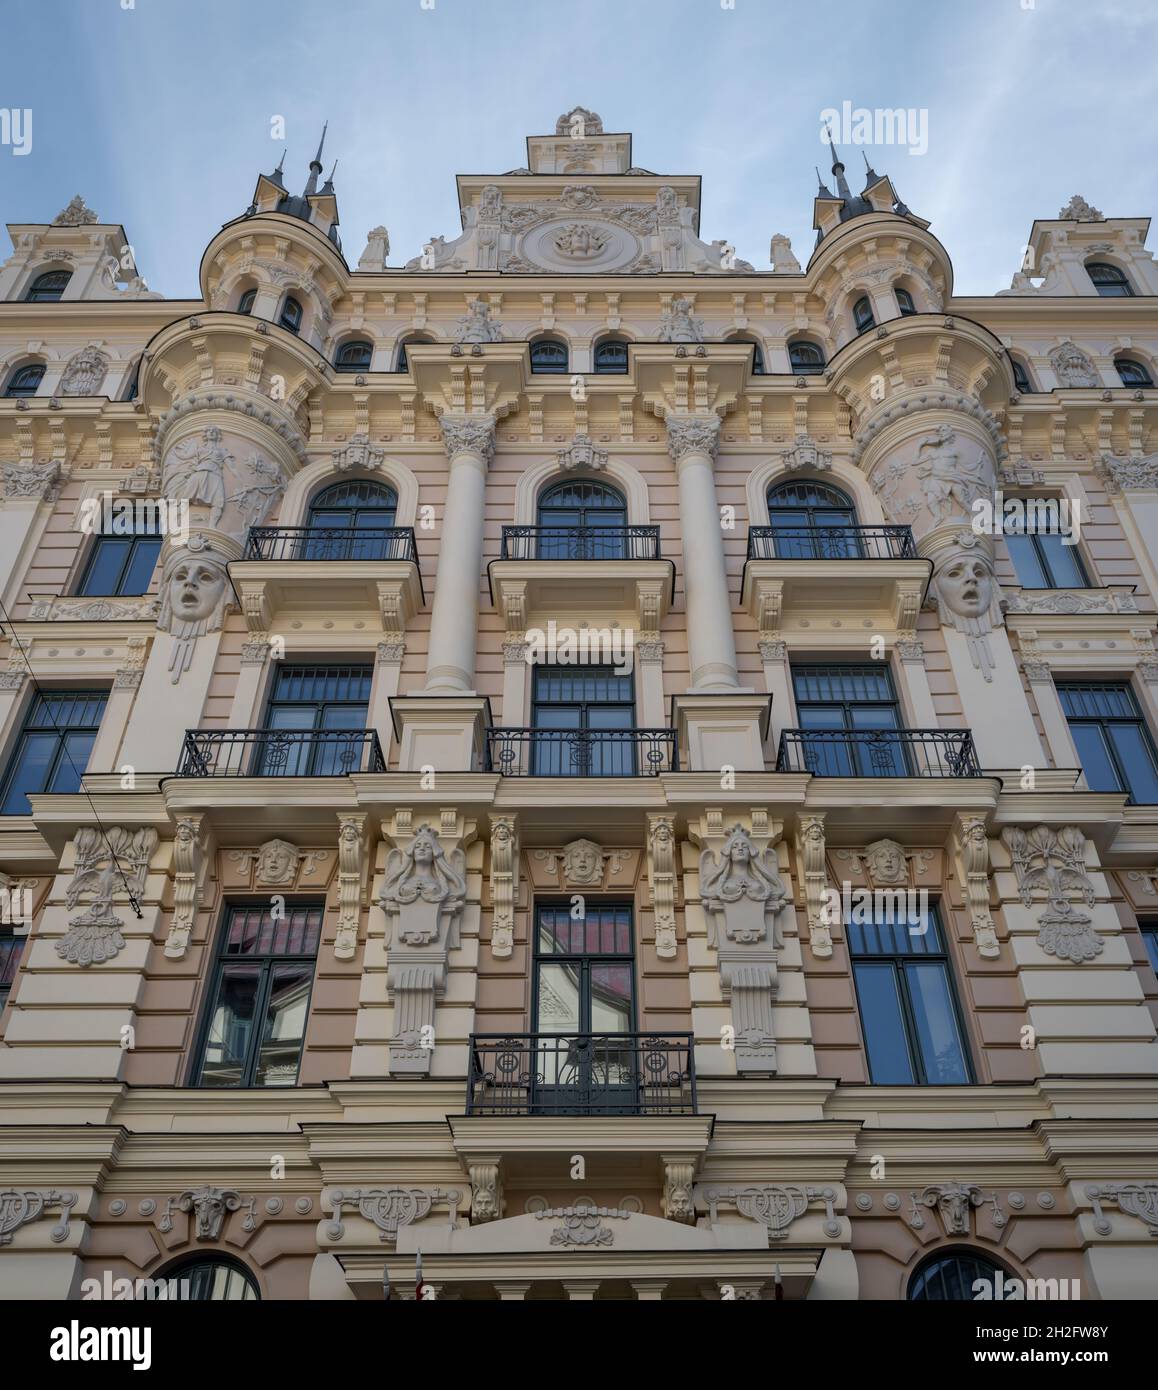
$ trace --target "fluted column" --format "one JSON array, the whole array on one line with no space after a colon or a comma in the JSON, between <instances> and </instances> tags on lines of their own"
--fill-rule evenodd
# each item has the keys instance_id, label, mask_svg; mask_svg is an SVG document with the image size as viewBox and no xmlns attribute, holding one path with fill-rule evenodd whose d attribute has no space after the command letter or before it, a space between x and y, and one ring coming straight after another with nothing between
<instances>
[{"instance_id":1,"label":"fluted column","mask_svg":"<svg viewBox=\"0 0 1158 1390\"><path fill-rule=\"evenodd\" d=\"M722 531L714 481L714 460L718 445L720 422L717 416L667 416L669 453L677 466L691 688L702 691L728 691L738 688L739 683Z\"/></svg>"},{"instance_id":2,"label":"fluted column","mask_svg":"<svg viewBox=\"0 0 1158 1390\"><path fill-rule=\"evenodd\" d=\"M489 416L445 416L440 421L450 463L431 623L425 690L430 693L460 694L473 693L479 587L482 568L484 508L487 469L495 451L495 420Z\"/></svg>"}]
</instances>

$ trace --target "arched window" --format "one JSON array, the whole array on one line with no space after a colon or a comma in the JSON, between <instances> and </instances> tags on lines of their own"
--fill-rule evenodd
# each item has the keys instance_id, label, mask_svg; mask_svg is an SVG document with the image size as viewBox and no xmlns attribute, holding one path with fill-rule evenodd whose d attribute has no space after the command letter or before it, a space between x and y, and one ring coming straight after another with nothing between
<instances>
[{"instance_id":1,"label":"arched window","mask_svg":"<svg viewBox=\"0 0 1158 1390\"><path fill-rule=\"evenodd\" d=\"M257 288L250 288L243 293L239 301L237 313L244 315L249 315L252 313L257 294Z\"/></svg>"},{"instance_id":2,"label":"arched window","mask_svg":"<svg viewBox=\"0 0 1158 1390\"><path fill-rule=\"evenodd\" d=\"M1010 359L1015 387L1018 393L1023 394L1031 393L1033 389L1026 367L1017 358L1011 357Z\"/></svg>"},{"instance_id":3,"label":"arched window","mask_svg":"<svg viewBox=\"0 0 1158 1390\"><path fill-rule=\"evenodd\" d=\"M907 290L895 285L894 291L899 311L902 316L916 315L917 311L911 295Z\"/></svg>"},{"instance_id":4,"label":"arched window","mask_svg":"<svg viewBox=\"0 0 1158 1390\"><path fill-rule=\"evenodd\" d=\"M338 372L347 373L365 372L370 369L374 349L370 342L363 340L355 340L343 344L336 355L335 368Z\"/></svg>"},{"instance_id":5,"label":"arched window","mask_svg":"<svg viewBox=\"0 0 1158 1390\"><path fill-rule=\"evenodd\" d=\"M812 375L821 372L826 364L824 353L820 347L811 342L800 340L789 343L788 348L790 364L794 374L803 375Z\"/></svg>"},{"instance_id":6,"label":"arched window","mask_svg":"<svg viewBox=\"0 0 1158 1390\"><path fill-rule=\"evenodd\" d=\"M284 302L279 320L280 325L295 334L299 332L302 320L302 307L299 301L291 296L287 296Z\"/></svg>"},{"instance_id":7,"label":"arched window","mask_svg":"<svg viewBox=\"0 0 1158 1390\"><path fill-rule=\"evenodd\" d=\"M596 374L624 374L628 369L628 343L620 339L608 338L602 340L596 345L594 353L594 370Z\"/></svg>"},{"instance_id":8,"label":"arched window","mask_svg":"<svg viewBox=\"0 0 1158 1390\"><path fill-rule=\"evenodd\" d=\"M565 374L568 370L569 353L566 344L554 339L539 339L530 344L530 363L532 372L543 374Z\"/></svg>"},{"instance_id":9,"label":"arched window","mask_svg":"<svg viewBox=\"0 0 1158 1390\"><path fill-rule=\"evenodd\" d=\"M304 558L314 560L384 560L400 557L400 536L395 530L397 495L390 486L368 479L349 479L328 486L315 496L310 507Z\"/></svg>"},{"instance_id":10,"label":"arched window","mask_svg":"<svg viewBox=\"0 0 1158 1390\"><path fill-rule=\"evenodd\" d=\"M261 1301L256 1282L248 1270L237 1261L224 1256L199 1256L191 1260L181 1260L153 1275L153 1288L160 1280L166 1284L162 1297L185 1301Z\"/></svg>"},{"instance_id":11,"label":"arched window","mask_svg":"<svg viewBox=\"0 0 1158 1390\"><path fill-rule=\"evenodd\" d=\"M627 508L624 496L618 489L604 482L584 479L571 479L550 485L540 496L538 504L538 531L535 559L623 559L627 557Z\"/></svg>"},{"instance_id":12,"label":"arched window","mask_svg":"<svg viewBox=\"0 0 1158 1390\"><path fill-rule=\"evenodd\" d=\"M875 320L870 300L867 296L863 296L853 305L853 314L856 330L859 335L875 325Z\"/></svg>"},{"instance_id":13,"label":"arched window","mask_svg":"<svg viewBox=\"0 0 1158 1390\"><path fill-rule=\"evenodd\" d=\"M1133 290L1124 272L1116 266L1102 262L1088 262L1085 267L1099 295L1105 297L1133 297Z\"/></svg>"},{"instance_id":14,"label":"arched window","mask_svg":"<svg viewBox=\"0 0 1158 1390\"><path fill-rule=\"evenodd\" d=\"M996 1296L997 1276L1011 1277L999 1264L981 1253L970 1250L955 1250L950 1253L934 1254L920 1263L909 1279L907 1301L971 1301L975 1298L974 1281L983 1280L989 1282L991 1299Z\"/></svg>"},{"instance_id":15,"label":"arched window","mask_svg":"<svg viewBox=\"0 0 1158 1390\"><path fill-rule=\"evenodd\" d=\"M427 343L431 339L418 335L411 335L403 340L398 347L396 371L403 374L408 371L407 345L411 345Z\"/></svg>"},{"instance_id":16,"label":"arched window","mask_svg":"<svg viewBox=\"0 0 1158 1390\"><path fill-rule=\"evenodd\" d=\"M1115 359L1115 366L1122 384L1129 387L1153 388L1153 381L1147 368L1140 362L1135 359L1120 357Z\"/></svg>"},{"instance_id":17,"label":"arched window","mask_svg":"<svg viewBox=\"0 0 1158 1390\"><path fill-rule=\"evenodd\" d=\"M833 485L803 479L775 483L768 489L767 498L774 556L778 558L809 559L852 558L860 554L854 502L846 493Z\"/></svg>"},{"instance_id":18,"label":"arched window","mask_svg":"<svg viewBox=\"0 0 1158 1390\"><path fill-rule=\"evenodd\" d=\"M11 375L4 393L6 398L25 398L35 396L47 369L44 364L35 363L18 367Z\"/></svg>"},{"instance_id":19,"label":"arched window","mask_svg":"<svg viewBox=\"0 0 1158 1390\"><path fill-rule=\"evenodd\" d=\"M132 369L127 386L122 398L126 401L133 401L137 399L139 390L139 381L142 359L138 358Z\"/></svg>"},{"instance_id":20,"label":"arched window","mask_svg":"<svg viewBox=\"0 0 1158 1390\"><path fill-rule=\"evenodd\" d=\"M55 302L61 300L63 293L71 278L73 272L66 270L44 272L33 281L25 297L26 302Z\"/></svg>"}]
</instances>

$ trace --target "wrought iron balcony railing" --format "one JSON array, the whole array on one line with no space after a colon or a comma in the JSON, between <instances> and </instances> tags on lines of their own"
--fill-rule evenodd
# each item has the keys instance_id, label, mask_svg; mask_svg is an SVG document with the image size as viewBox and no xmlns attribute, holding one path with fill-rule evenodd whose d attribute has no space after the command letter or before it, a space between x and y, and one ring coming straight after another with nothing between
<instances>
[{"instance_id":1,"label":"wrought iron balcony railing","mask_svg":"<svg viewBox=\"0 0 1158 1390\"><path fill-rule=\"evenodd\" d=\"M385 772L386 766L377 734L374 730L318 730L252 729L244 730L187 730L176 776L191 777L335 777L357 772Z\"/></svg>"},{"instance_id":2,"label":"wrought iron balcony railing","mask_svg":"<svg viewBox=\"0 0 1158 1390\"><path fill-rule=\"evenodd\" d=\"M859 559L917 559L918 555L911 529L902 525L844 525L840 526L751 527L748 534L748 559L854 560Z\"/></svg>"},{"instance_id":3,"label":"wrought iron balcony railing","mask_svg":"<svg viewBox=\"0 0 1158 1390\"><path fill-rule=\"evenodd\" d=\"M572 777L626 777L653 776L678 769L678 750L675 729L573 730L504 727L487 730L486 770L507 776Z\"/></svg>"},{"instance_id":4,"label":"wrought iron balcony railing","mask_svg":"<svg viewBox=\"0 0 1158 1390\"><path fill-rule=\"evenodd\" d=\"M394 527L338 528L316 527L252 527L249 532L243 559L274 561L406 561L418 564L413 528Z\"/></svg>"},{"instance_id":5,"label":"wrought iron balcony railing","mask_svg":"<svg viewBox=\"0 0 1158 1390\"><path fill-rule=\"evenodd\" d=\"M970 730L882 730L786 729L780 736L776 772L809 772L819 777L978 777L981 773Z\"/></svg>"},{"instance_id":6,"label":"wrought iron balcony railing","mask_svg":"<svg viewBox=\"0 0 1158 1390\"><path fill-rule=\"evenodd\" d=\"M500 559L505 560L654 560L661 558L658 526L503 526Z\"/></svg>"},{"instance_id":7,"label":"wrought iron balcony railing","mask_svg":"<svg viewBox=\"0 0 1158 1390\"><path fill-rule=\"evenodd\" d=\"M538 1034L472 1034L466 1113L492 1116L567 1115L693 1115L697 1113L692 1038L690 1034L643 1034L542 1033Z\"/></svg>"}]
</instances>

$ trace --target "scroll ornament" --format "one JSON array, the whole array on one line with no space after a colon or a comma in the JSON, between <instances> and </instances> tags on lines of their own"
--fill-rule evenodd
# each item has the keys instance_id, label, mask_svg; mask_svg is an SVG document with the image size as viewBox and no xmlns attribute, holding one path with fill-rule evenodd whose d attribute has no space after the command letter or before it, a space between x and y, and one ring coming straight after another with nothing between
<instances>
[{"instance_id":1,"label":"scroll ornament","mask_svg":"<svg viewBox=\"0 0 1158 1390\"><path fill-rule=\"evenodd\" d=\"M122 890L134 900L143 893L150 860L158 842L158 832L152 828L131 829L113 826L106 831L91 827L81 827L76 836L76 862L72 879L66 891L66 906L71 910L76 908L85 894L92 894L92 900L87 909L69 920L69 930L55 946L62 958L84 967L113 958L124 946L123 921L113 910L114 897Z\"/></svg>"},{"instance_id":2,"label":"scroll ornament","mask_svg":"<svg viewBox=\"0 0 1158 1390\"><path fill-rule=\"evenodd\" d=\"M1057 828L1040 825L1028 831L1017 827L1006 827L1001 837L1011 856L1023 906L1031 906L1036 892L1044 890L1049 903L1039 917L1038 943L1046 954L1077 963L1091 960L1103 951L1103 942L1094 929L1090 915L1075 908L1069 898L1076 892L1088 907L1095 903L1095 893L1085 865L1085 837L1076 826Z\"/></svg>"}]
</instances>

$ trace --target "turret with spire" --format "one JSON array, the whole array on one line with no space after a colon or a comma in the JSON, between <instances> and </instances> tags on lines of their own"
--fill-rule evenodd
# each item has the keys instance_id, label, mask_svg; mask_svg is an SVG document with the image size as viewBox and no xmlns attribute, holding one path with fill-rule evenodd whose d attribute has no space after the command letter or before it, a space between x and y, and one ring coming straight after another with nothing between
<instances>
[{"instance_id":1,"label":"turret with spire","mask_svg":"<svg viewBox=\"0 0 1158 1390\"><path fill-rule=\"evenodd\" d=\"M835 195L825 183L817 169L818 190L814 202L814 225L817 230L817 245L838 226L856 217L874 213L890 213L907 218L923 226L929 225L915 217L901 201L888 177L877 174L862 151L866 169L866 183L860 195L853 195L846 177L845 166L835 148L830 128L825 127L832 159L831 169L836 189Z\"/></svg>"},{"instance_id":2,"label":"turret with spire","mask_svg":"<svg viewBox=\"0 0 1158 1390\"><path fill-rule=\"evenodd\" d=\"M320 190L317 183L323 171L322 155L329 122L323 126L316 154L311 162L305 187L300 195L292 195L287 191L284 180L285 150L274 172L259 176L254 198L245 215L251 217L263 212L275 212L306 221L319 230L340 250L341 244L337 229L339 219L333 179L337 160Z\"/></svg>"}]
</instances>

